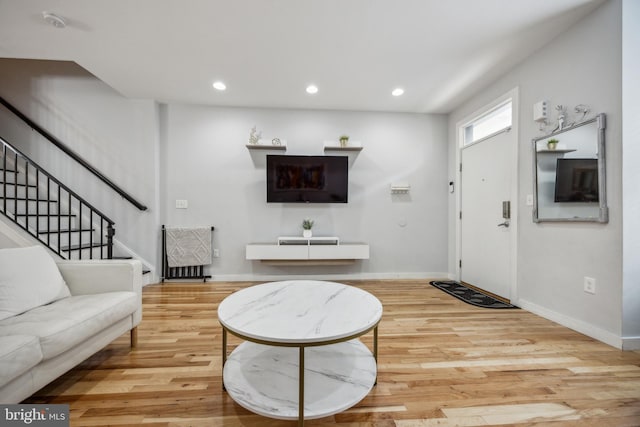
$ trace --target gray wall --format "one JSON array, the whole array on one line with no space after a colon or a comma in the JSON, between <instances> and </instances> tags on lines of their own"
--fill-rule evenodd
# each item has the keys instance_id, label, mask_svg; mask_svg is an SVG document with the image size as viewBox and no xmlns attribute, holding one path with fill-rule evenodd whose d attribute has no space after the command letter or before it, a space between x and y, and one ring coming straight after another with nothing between
<instances>
[{"instance_id":1,"label":"gray wall","mask_svg":"<svg viewBox=\"0 0 640 427\"><path fill-rule=\"evenodd\" d=\"M179 105L163 106L161 118L162 217L169 226L215 225L214 246L220 250L220 258L215 260L212 271L217 279L243 279L271 278L290 275L310 277L366 277L375 278L447 276L446 198L447 194L446 168L447 144L445 115L397 114L327 111L226 108ZM266 204L265 151L254 152L245 148L251 127L255 125L268 140L277 137L288 142L287 154L323 154L323 140L336 140L344 132L364 145L363 151L350 155L349 204ZM314 235L338 236L344 241L357 241L370 243L371 259L350 266L314 267L269 267L244 260L245 245L250 242L275 242L278 236L301 234L300 222L307 217L315 219ZM397 182L408 182L412 187L409 195L391 196L389 186ZM185 210L175 208L175 199L187 199L190 207Z\"/></svg>"},{"instance_id":2,"label":"gray wall","mask_svg":"<svg viewBox=\"0 0 640 427\"><path fill-rule=\"evenodd\" d=\"M221 252L209 271L217 279L240 280L297 276L314 277L422 277L447 275L446 194L447 123L444 115L401 114L229 108L177 105L157 105L151 101L127 100L74 63L2 59L0 63L0 94L150 208L142 213L78 166L71 164L58 150L0 108L0 127L3 136L116 221L117 238L129 251L160 270L160 225L215 225L214 245ZM265 195L264 152L252 153L245 147L250 129L256 124L265 137L287 139L290 154L323 154L323 140L331 140L346 132L364 144L364 151L351 156L349 204L319 205L266 204ZM337 235L344 241L364 241L371 245L371 259L354 265L309 268L291 267L268 267L244 260L244 248L248 242L274 242L278 235L300 235L300 223L304 217L314 218L316 235ZM391 196L389 185L407 181L412 187L410 195ZM188 199L189 209L175 210L175 199Z\"/></svg>"},{"instance_id":3,"label":"gray wall","mask_svg":"<svg viewBox=\"0 0 640 427\"><path fill-rule=\"evenodd\" d=\"M455 123L515 87L519 87L519 130L518 189L519 197L517 201L519 216L517 271L518 304L526 308L619 347L622 327L622 165L621 52L621 1L610 1L605 4L457 109L449 116L450 158L455 160ZM568 223L532 223L531 207L525 205L526 195L533 193L533 181L531 139L542 134L532 118L533 104L546 99L551 106L588 104L594 113L607 113L607 186L610 220L608 224ZM597 295L586 294L583 290L583 276L597 278ZM454 261L451 250L449 263L451 271L455 271ZM455 176L455 166L451 160L449 175ZM455 225L453 219L450 223L450 236ZM550 118L556 118L554 109Z\"/></svg>"}]
</instances>

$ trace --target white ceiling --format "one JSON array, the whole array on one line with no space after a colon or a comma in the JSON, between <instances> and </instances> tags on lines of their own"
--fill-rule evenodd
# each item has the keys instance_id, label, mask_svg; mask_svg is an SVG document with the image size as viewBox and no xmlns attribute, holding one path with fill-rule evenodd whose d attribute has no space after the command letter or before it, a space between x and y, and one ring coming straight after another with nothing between
<instances>
[{"instance_id":1,"label":"white ceiling","mask_svg":"<svg viewBox=\"0 0 640 427\"><path fill-rule=\"evenodd\" d=\"M173 102L217 105L438 113L447 113L475 92L501 75L601 4L602 0L0 0L0 57L63 60L74 61L127 97ZM43 10L54 13L68 20L67 29L56 29L42 19ZM224 93L210 87L214 80L223 80L228 88ZM319 92L312 97L304 89L310 82L319 86ZM394 87L404 87L405 95L396 98L390 95Z\"/></svg>"}]
</instances>

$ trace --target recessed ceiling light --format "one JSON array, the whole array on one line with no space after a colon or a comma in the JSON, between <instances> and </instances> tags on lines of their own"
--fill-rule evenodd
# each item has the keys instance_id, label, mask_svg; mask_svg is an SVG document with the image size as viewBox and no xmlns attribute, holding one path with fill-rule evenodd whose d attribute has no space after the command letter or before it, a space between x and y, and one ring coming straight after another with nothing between
<instances>
[{"instance_id":1,"label":"recessed ceiling light","mask_svg":"<svg viewBox=\"0 0 640 427\"><path fill-rule=\"evenodd\" d=\"M318 91L318 87L314 85L310 85L306 87L306 92L310 94L316 94Z\"/></svg>"},{"instance_id":2,"label":"recessed ceiling light","mask_svg":"<svg viewBox=\"0 0 640 427\"><path fill-rule=\"evenodd\" d=\"M404 94L404 89L400 88L397 88L392 91L392 95L396 97L400 96Z\"/></svg>"},{"instance_id":3,"label":"recessed ceiling light","mask_svg":"<svg viewBox=\"0 0 640 427\"><path fill-rule=\"evenodd\" d=\"M66 27L66 21L61 17L52 13L50 13L46 11L42 12L43 19L48 23L57 28L58 28L62 29Z\"/></svg>"},{"instance_id":4,"label":"recessed ceiling light","mask_svg":"<svg viewBox=\"0 0 640 427\"><path fill-rule=\"evenodd\" d=\"M226 90L226 85L221 81L217 81L213 83L213 87L217 90L219 91L223 91Z\"/></svg>"}]
</instances>

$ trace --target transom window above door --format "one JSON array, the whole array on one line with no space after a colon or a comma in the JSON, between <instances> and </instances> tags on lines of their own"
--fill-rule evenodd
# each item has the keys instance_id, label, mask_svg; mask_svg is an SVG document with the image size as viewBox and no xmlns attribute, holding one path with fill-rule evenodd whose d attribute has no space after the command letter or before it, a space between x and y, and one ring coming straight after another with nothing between
<instances>
[{"instance_id":1,"label":"transom window above door","mask_svg":"<svg viewBox=\"0 0 640 427\"><path fill-rule=\"evenodd\" d=\"M464 138L463 142L464 146L470 145L502 131L510 129L512 125L512 100L510 99L491 110L479 116L464 127Z\"/></svg>"}]
</instances>

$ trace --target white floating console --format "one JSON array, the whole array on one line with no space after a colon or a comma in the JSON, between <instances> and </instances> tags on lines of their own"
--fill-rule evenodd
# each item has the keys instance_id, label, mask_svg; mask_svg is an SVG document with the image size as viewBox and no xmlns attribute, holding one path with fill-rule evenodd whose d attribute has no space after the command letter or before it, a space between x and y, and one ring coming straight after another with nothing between
<instances>
[{"instance_id":1,"label":"white floating console","mask_svg":"<svg viewBox=\"0 0 640 427\"><path fill-rule=\"evenodd\" d=\"M276 244L262 243L251 243L246 246L246 259L260 261L265 264L272 265L338 265L349 264L361 259L369 259L369 245L364 243L342 243L338 237L312 237L308 238L296 236L283 236L278 238Z\"/></svg>"},{"instance_id":2,"label":"white floating console","mask_svg":"<svg viewBox=\"0 0 640 427\"><path fill-rule=\"evenodd\" d=\"M329 237L331 236L323 237L318 237L282 236L277 238L277 245L300 245L298 244L306 245L339 245L341 240L337 237Z\"/></svg>"}]
</instances>

